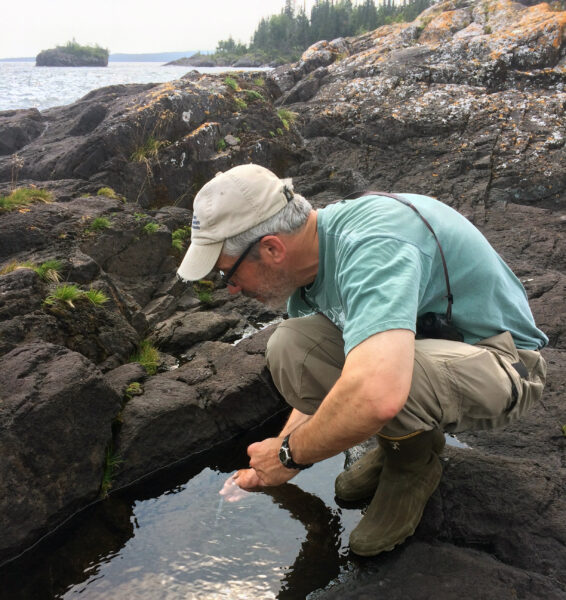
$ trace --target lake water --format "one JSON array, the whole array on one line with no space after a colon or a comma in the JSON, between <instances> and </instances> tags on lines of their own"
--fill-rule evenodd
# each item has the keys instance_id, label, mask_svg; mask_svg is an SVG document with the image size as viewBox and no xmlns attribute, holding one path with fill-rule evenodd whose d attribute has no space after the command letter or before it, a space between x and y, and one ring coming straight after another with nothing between
<instances>
[{"instance_id":1,"label":"lake water","mask_svg":"<svg viewBox=\"0 0 566 600\"><path fill-rule=\"evenodd\" d=\"M0 111L13 109L34 107L41 110L74 102L92 90L115 84L163 82L178 79L194 68L191 67L165 66L161 63L151 62L109 62L108 67L36 67L34 62L0 62ZM198 68L201 73L218 73L234 69L222 67Z\"/></svg>"},{"instance_id":2,"label":"lake water","mask_svg":"<svg viewBox=\"0 0 566 600\"><path fill-rule=\"evenodd\" d=\"M348 536L362 515L359 507L340 508L334 500L334 479L343 467L343 455L324 461L301 473L289 483L264 493L249 493L236 502L229 502L218 494L229 473L246 464L246 447L250 442L275 433L281 425L280 417L261 431L257 431L205 455L194 457L183 466L167 471L136 488L119 491L76 517L70 524L27 555L0 570L0 597L12 600L62 599L101 600L245 600L303 600L347 572L357 568L358 560L348 551Z\"/></svg>"}]
</instances>

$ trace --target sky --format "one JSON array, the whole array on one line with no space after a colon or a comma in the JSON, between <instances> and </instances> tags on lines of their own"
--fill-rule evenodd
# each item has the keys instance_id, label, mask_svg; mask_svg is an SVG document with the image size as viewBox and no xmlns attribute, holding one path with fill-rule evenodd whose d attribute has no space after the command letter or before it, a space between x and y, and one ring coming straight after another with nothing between
<instances>
[{"instance_id":1,"label":"sky","mask_svg":"<svg viewBox=\"0 0 566 600\"><path fill-rule=\"evenodd\" d=\"M65 44L74 38L78 43L86 45L98 44L113 53L146 53L193 50L214 50L218 41L231 36L236 40L248 44L261 18L280 13L286 0L124 0L19 0L9 0L4 3L1 13L3 25L0 37L0 58L34 57L42 50ZM295 0L296 9L304 5L308 16L315 0Z\"/></svg>"}]
</instances>

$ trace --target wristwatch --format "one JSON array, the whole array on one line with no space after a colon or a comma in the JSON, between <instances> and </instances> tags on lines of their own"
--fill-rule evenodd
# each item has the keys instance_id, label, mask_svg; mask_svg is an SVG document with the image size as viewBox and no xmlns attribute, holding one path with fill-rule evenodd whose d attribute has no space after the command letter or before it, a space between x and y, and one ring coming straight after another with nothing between
<instances>
[{"instance_id":1,"label":"wristwatch","mask_svg":"<svg viewBox=\"0 0 566 600\"><path fill-rule=\"evenodd\" d=\"M279 453L279 458L282 464L286 467L290 469L297 469L301 470L306 469L312 466L312 464L299 464L294 462L291 452L289 444L290 433L284 439L280 448Z\"/></svg>"}]
</instances>

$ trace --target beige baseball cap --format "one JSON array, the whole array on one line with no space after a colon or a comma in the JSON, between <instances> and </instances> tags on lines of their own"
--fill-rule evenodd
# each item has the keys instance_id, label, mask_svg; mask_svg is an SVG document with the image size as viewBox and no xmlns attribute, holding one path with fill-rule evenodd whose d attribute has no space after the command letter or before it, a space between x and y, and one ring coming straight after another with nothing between
<instances>
[{"instance_id":1,"label":"beige baseball cap","mask_svg":"<svg viewBox=\"0 0 566 600\"><path fill-rule=\"evenodd\" d=\"M194 199L191 232L191 243L177 272L181 279L190 281L201 279L211 271L219 258L225 239L241 233L261 223L281 210L293 197L292 183L290 179L279 179L274 173L263 167L252 163L235 167L223 173L219 173L210 181L203 186Z\"/></svg>"}]
</instances>

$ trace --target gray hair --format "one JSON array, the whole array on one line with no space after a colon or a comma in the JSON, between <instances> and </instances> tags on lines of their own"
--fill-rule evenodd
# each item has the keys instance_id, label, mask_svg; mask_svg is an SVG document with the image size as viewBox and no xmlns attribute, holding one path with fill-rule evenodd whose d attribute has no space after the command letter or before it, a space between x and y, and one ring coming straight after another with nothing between
<instances>
[{"instance_id":1,"label":"gray hair","mask_svg":"<svg viewBox=\"0 0 566 600\"><path fill-rule=\"evenodd\" d=\"M297 231L305 224L312 209L311 204L303 197L295 192L293 198L287 205L274 215L261 223L241 233L229 238L224 241L223 252L229 256L238 256L252 243L265 235L279 233L293 233ZM257 248L253 248L249 256L256 259L260 256Z\"/></svg>"}]
</instances>

